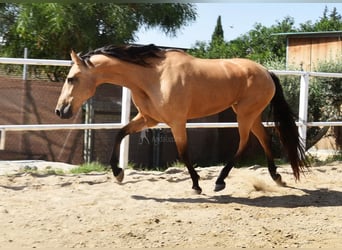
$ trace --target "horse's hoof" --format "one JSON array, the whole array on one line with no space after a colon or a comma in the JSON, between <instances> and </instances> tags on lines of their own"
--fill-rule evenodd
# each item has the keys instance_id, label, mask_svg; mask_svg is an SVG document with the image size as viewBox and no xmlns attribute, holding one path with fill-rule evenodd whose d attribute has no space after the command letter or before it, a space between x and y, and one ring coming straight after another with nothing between
<instances>
[{"instance_id":1,"label":"horse's hoof","mask_svg":"<svg viewBox=\"0 0 342 250\"><path fill-rule=\"evenodd\" d=\"M195 194L201 194L202 190L199 186L197 187L193 187L192 189L194 190Z\"/></svg>"},{"instance_id":2,"label":"horse's hoof","mask_svg":"<svg viewBox=\"0 0 342 250\"><path fill-rule=\"evenodd\" d=\"M124 171L122 168L118 175L115 176L115 177L117 181L117 182L121 183L123 181L124 177Z\"/></svg>"},{"instance_id":3,"label":"horse's hoof","mask_svg":"<svg viewBox=\"0 0 342 250\"><path fill-rule=\"evenodd\" d=\"M221 184L215 184L215 186L214 191L217 192L222 190L225 189L226 185L227 184L223 183Z\"/></svg>"},{"instance_id":4,"label":"horse's hoof","mask_svg":"<svg viewBox=\"0 0 342 250\"><path fill-rule=\"evenodd\" d=\"M274 180L278 186L280 186L285 187L286 185L286 183L282 181L282 178L280 174L277 174L277 178Z\"/></svg>"}]
</instances>

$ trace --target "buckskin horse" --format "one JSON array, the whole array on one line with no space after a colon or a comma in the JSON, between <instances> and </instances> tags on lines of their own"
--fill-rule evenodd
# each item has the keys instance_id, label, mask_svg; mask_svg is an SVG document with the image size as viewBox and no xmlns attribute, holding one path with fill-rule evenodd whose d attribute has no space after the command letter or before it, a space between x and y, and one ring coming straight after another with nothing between
<instances>
[{"instance_id":1,"label":"buckskin horse","mask_svg":"<svg viewBox=\"0 0 342 250\"><path fill-rule=\"evenodd\" d=\"M122 182L124 175L123 169L118 166L119 147L122 140L126 135L138 132L144 129L153 127L160 122L166 123L171 129L176 145L180 160L186 165L192 180L192 187L198 194L202 191L199 185L199 176L189 159L187 143L186 121L190 119L202 117L214 114L231 107L236 114L240 139L238 149L234 156L222 169L215 183L215 191L223 190L226 185L224 181L248 142L250 131L255 135L265 152L270 175L275 182L280 185L284 184L275 164L270 145L270 139L262 123L261 115L264 109L270 104L272 111L273 117L280 140L286 152L296 180L300 178L300 173L309 166L297 127L295 123L296 118L285 99L279 79L276 75L257 63L247 59L202 59L194 57L181 50L173 49L162 49L152 44L143 46L130 45L118 46L111 45L91 51L81 56L72 51L71 58L73 62L61 91L55 111L60 118L71 118L78 110L85 101L94 95L97 86L103 83L110 83L130 88L132 95L132 99L138 111L137 115L125 126L120 130L116 138L110 162L113 173L118 182Z\"/></svg>"}]
</instances>

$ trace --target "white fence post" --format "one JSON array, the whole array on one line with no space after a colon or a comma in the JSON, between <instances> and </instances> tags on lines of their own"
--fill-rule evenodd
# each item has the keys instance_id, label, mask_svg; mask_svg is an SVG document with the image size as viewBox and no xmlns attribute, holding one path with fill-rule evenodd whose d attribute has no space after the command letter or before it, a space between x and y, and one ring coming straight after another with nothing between
<instances>
[{"instance_id":1,"label":"white fence post","mask_svg":"<svg viewBox=\"0 0 342 250\"><path fill-rule=\"evenodd\" d=\"M84 130L84 141L83 154L84 162L89 163L90 163L92 159L91 154L92 156L92 131L91 129L88 129ZM87 124L92 124L93 120L94 113L93 106L93 102L91 97L86 103L85 106L85 116L84 123Z\"/></svg>"},{"instance_id":2,"label":"white fence post","mask_svg":"<svg viewBox=\"0 0 342 250\"><path fill-rule=\"evenodd\" d=\"M121 119L121 123L123 126L127 124L128 123L130 119L131 101L131 95L130 90L123 86L122 91L122 102ZM119 165L122 169L123 168L127 167L128 163L129 149L129 136L126 136L122 141L120 147Z\"/></svg>"},{"instance_id":3,"label":"white fence post","mask_svg":"<svg viewBox=\"0 0 342 250\"><path fill-rule=\"evenodd\" d=\"M27 79L27 70L28 66L29 65L25 64L23 66L23 80L26 81ZM28 48L24 48L24 59L27 59L28 55Z\"/></svg>"},{"instance_id":4,"label":"white fence post","mask_svg":"<svg viewBox=\"0 0 342 250\"><path fill-rule=\"evenodd\" d=\"M5 129L0 129L0 150L4 150L5 148L5 131L6 133Z\"/></svg>"},{"instance_id":5,"label":"white fence post","mask_svg":"<svg viewBox=\"0 0 342 250\"><path fill-rule=\"evenodd\" d=\"M303 141L304 146L306 146L306 138L307 126L308 106L309 84L309 74L306 72L305 74L301 75L300 84L300 90L299 109L299 128L298 126L299 134Z\"/></svg>"}]
</instances>

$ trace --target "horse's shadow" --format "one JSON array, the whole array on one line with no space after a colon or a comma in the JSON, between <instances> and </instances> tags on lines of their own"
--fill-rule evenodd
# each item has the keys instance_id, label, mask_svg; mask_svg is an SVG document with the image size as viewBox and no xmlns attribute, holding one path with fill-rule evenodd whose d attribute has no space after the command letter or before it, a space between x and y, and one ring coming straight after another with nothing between
<instances>
[{"instance_id":1,"label":"horse's shadow","mask_svg":"<svg viewBox=\"0 0 342 250\"><path fill-rule=\"evenodd\" d=\"M260 207L268 207L272 208L279 207L290 208L303 207L307 207L311 206L316 207L342 206L342 192L334 190L322 189L310 190L297 188L306 193L303 195L294 195L268 196L263 196L254 198L242 197L234 197L227 195L221 195L207 196L203 195L192 198L166 198L150 197L137 195L133 195L132 198L138 200L153 200L157 202L192 203L199 203L203 204L207 203L214 204L225 204L234 203L251 206Z\"/></svg>"}]
</instances>

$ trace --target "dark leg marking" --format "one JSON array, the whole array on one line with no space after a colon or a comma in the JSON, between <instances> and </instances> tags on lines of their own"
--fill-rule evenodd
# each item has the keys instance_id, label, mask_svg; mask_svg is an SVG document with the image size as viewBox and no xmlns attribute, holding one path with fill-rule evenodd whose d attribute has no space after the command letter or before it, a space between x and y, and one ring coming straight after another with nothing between
<instances>
[{"instance_id":1,"label":"dark leg marking","mask_svg":"<svg viewBox=\"0 0 342 250\"><path fill-rule=\"evenodd\" d=\"M214 191L217 192L222 190L225 189L226 185L224 180L229 174L234 165L234 160L230 160L221 171L216 181Z\"/></svg>"},{"instance_id":2,"label":"dark leg marking","mask_svg":"<svg viewBox=\"0 0 342 250\"><path fill-rule=\"evenodd\" d=\"M120 130L118 134L117 134L111 158L110 163L112 170L114 176L116 177L117 181L121 183L123 180L124 176L124 172L122 168L118 167L118 163L119 163L118 157L120 152L120 144L123 138L128 134L126 131L125 127L121 129Z\"/></svg>"}]
</instances>

